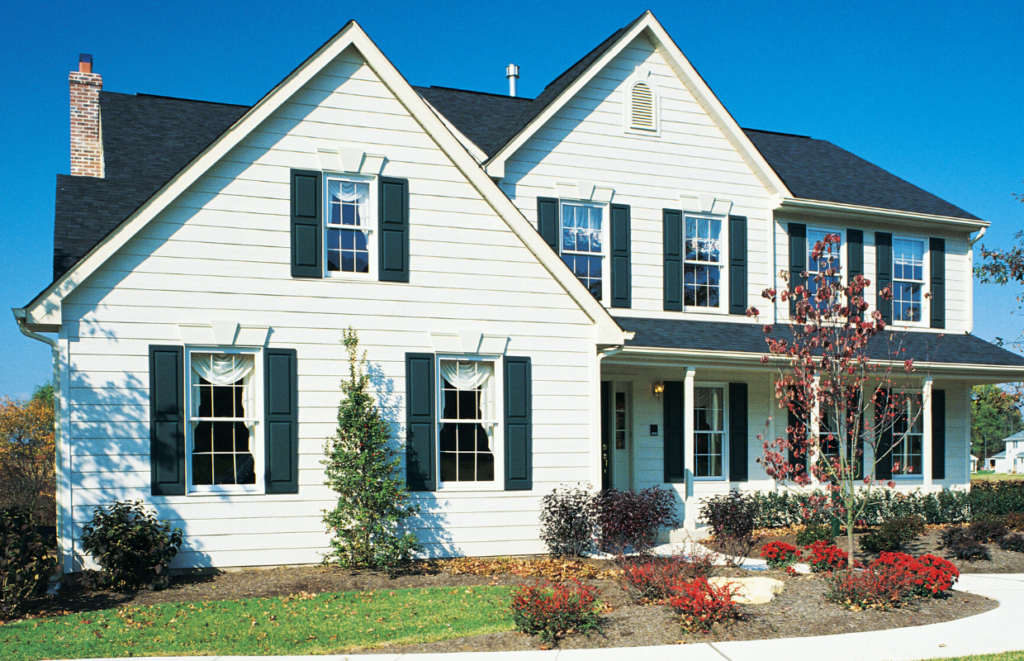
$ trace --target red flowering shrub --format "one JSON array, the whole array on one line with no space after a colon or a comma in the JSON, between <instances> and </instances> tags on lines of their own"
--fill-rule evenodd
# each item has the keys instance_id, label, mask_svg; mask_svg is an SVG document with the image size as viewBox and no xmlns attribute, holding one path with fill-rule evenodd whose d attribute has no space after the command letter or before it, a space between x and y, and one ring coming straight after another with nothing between
<instances>
[{"instance_id":1,"label":"red flowering shrub","mask_svg":"<svg viewBox=\"0 0 1024 661\"><path fill-rule=\"evenodd\" d=\"M804 547L809 554L807 559L810 565L811 571L816 573L823 572L831 572L841 570L848 567L848 554L834 545L823 541L819 541Z\"/></svg>"},{"instance_id":2,"label":"red flowering shrub","mask_svg":"<svg viewBox=\"0 0 1024 661\"><path fill-rule=\"evenodd\" d=\"M829 587L825 594L827 600L846 606L866 609L870 608L887 610L893 607L899 607L914 597L914 588L911 574L905 567L885 564L880 564L860 571L850 570L832 572L824 578Z\"/></svg>"},{"instance_id":3,"label":"red flowering shrub","mask_svg":"<svg viewBox=\"0 0 1024 661\"><path fill-rule=\"evenodd\" d=\"M596 609L596 589L572 578L568 583L553 585L546 581L539 581L532 585L522 585L513 591L511 607L515 624L520 631L530 634L538 634L544 643L553 643L569 631L588 632L592 630L601 631L600 622Z\"/></svg>"},{"instance_id":4,"label":"red flowering shrub","mask_svg":"<svg viewBox=\"0 0 1024 661\"><path fill-rule=\"evenodd\" d=\"M685 558L680 556L649 558L641 560L627 560L622 564L624 587L637 602L655 602L667 600L672 594L672 587L697 578L707 578L714 572L713 557L710 553L700 553Z\"/></svg>"},{"instance_id":5,"label":"red flowering shrub","mask_svg":"<svg viewBox=\"0 0 1024 661\"><path fill-rule=\"evenodd\" d=\"M869 569L876 569L885 568L894 572L898 570L906 573L914 596L929 597L940 597L945 596L959 577L959 572L953 564L946 560L930 554L926 554L916 559L904 553L886 553L881 554L879 558L869 565Z\"/></svg>"},{"instance_id":6,"label":"red flowering shrub","mask_svg":"<svg viewBox=\"0 0 1024 661\"><path fill-rule=\"evenodd\" d=\"M776 541L762 546L760 552L761 559L764 559L769 567L777 569L787 567L796 562L799 557L799 550L794 546L780 541Z\"/></svg>"},{"instance_id":7,"label":"red flowering shrub","mask_svg":"<svg viewBox=\"0 0 1024 661\"><path fill-rule=\"evenodd\" d=\"M736 616L738 612L735 604L732 599L732 592L730 584L719 586L709 583L706 578L698 578L688 582L672 586L673 595L669 601L670 606L680 615L680 622L683 630L705 632L710 630L714 624Z\"/></svg>"}]
</instances>

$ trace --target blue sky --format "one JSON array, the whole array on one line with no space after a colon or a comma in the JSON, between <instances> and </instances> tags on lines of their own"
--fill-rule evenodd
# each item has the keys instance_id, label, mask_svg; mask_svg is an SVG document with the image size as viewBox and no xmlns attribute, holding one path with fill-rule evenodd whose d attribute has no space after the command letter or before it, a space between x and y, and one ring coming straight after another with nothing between
<instances>
[{"instance_id":1,"label":"blue sky","mask_svg":"<svg viewBox=\"0 0 1024 661\"><path fill-rule=\"evenodd\" d=\"M50 282L55 175L69 172L68 72L77 67L78 53L91 52L107 91L147 93L243 104L254 103L350 19L356 20L411 83L505 93L504 67L512 61L521 66L520 95L536 96L547 83L618 28L650 8L742 127L795 133L828 140L993 223L982 243L1006 247L1015 231L1024 230L1024 206L1011 195L1024 192L1024 85L1024 50L1019 47L1024 2L727 2L720 0L639 3L599 0L571 3L521 1L499 4L479 2L207 2L112 2L4 3L0 9L0 61L5 71L0 113L5 124L0 195L6 249L0 279L0 395L24 397L52 375L48 347L20 335L8 308L21 307ZM975 286L975 333L986 339L1016 338L1024 326L1015 298L1018 288Z\"/></svg>"}]
</instances>

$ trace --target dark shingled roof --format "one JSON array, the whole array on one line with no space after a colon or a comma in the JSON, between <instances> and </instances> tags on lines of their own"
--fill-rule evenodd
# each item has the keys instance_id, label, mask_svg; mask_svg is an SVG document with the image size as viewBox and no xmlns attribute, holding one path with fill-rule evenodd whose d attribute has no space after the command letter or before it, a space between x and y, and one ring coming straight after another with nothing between
<instances>
[{"instance_id":1,"label":"dark shingled roof","mask_svg":"<svg viewBox=\"0 0 1024 661\"><path fill-rule=\"evenodd\" d=\"M952 204L827 141L803 136L744 129L746 134L793 194L797 198L977 220L975 216Z\"/></svg>"},{"instance_id":2,"label":"dark shingled roof","mask_svg":"<svg viewBox=\"0 0 1024 661\"><path fill-rule=\"evenodd\" d=\"M490 157L502 146L502 139L507 129L523 111L524 107L533 103L529 98L515 97L432 86L413 88L478 147Z\"/></svg>"},{"instance_id":3,"label":"dark shingled roof","mask_svg":"<svg viewBox=\"0 0 1024 661\"><path fill-rule=\"evenodd\" d=\"M640 347L768 354L763 324L717 321L643 318L616 316L616 321L626 331L635 333L634 339L626 341L626 347ZM911 358L917 361L951 364L976 364L1024 368L1024 356L1016 354L969 334L939 334L922 332L886 333L874 337L869 347L869 356L879 360L889 358L896 343L905 350L900 359ZM779 339L792 339L788 325L774 325L772 336Z\"/></svg>"},{"instance_id":4,"label":"dark shingled roof","mask_svg":"<svg viewBox=\"0 0 1024 661\"><path fill-rule=\"evenodd\" d=\"M55 280L71 267L247 111L248 107L155 96L100 92L105 178L58 175L55 213L53 270Z\"/></svg>"}]
</instances>

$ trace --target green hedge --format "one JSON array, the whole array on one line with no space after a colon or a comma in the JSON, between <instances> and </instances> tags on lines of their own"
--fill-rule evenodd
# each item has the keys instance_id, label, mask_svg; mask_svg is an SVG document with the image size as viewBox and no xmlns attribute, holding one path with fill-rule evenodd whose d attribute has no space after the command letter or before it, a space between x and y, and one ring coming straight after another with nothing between
<instances>
[{"instance_id":1,"label":"green hedge","mask_svg":"<svg viewBox=\"0 0 1024 661\"><path fill-rule=\"evenodd\" d=\"M1024 481L986 482L974 485L970 491L948 490L931 493L912 492L906 493L883 488L871 491L862 519L869 525L878 525L887 520L910 515L921 516L928 524L965 523L984 515L1000 515L1024 510ZM824 492L817 490L806 492L785 491L781 492L755 492L753 496L757 506L756 525L760 528L771 528L810 523L821 524L830 521L830 515L821 512L811 513L807 503L812 496L823 497ZM862 496L858 506L864 501Z\"/></svg>"}]
</instances>

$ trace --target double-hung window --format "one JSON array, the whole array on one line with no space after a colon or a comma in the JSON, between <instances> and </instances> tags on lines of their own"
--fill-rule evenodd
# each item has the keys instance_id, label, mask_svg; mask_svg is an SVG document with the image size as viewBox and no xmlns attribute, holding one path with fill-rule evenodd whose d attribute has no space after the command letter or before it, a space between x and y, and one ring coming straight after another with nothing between
<instances>
[{"instance_id":1,"label":"double-hung window","mask_svg":"<svg viewBox=\"0 0 1024 661\"><path fill-rule=\"evenodd\" d=\"M687 216L685 222L684 255L684 306L696 308L720 308L724 254L722 230L724 225L721 219L704 217Z\"/></svg>"},{"instance_id":2,"label":"double-hung window","mask_svg":"<svg viewBox=\"0 0 1024 661\"><path fill-rule=\"evenodd\" d=\"M923 291L925 283L924 265L925 259L925 241L921 239L894 238L892 250L893 258L892 309L894 322L919 322L923 320Z\"/></svg>"},{"instance_id":3,"label":"double-hung window","mask_svg":"<svg viewBox=\"0 0 1024 661\"><path fill-rule=\"evenodd\" d=\"M819 287L819 281L834 286L841 284L843 236L841 232L807 228L807 286L812 301L816 295ZM833 244L826 245L815 260L814 255L815 245L820 242L824 243L827 235L838 235L840 239L839 245Z\"/></svg>"},{"instance_id":4,"label":"double-hung window","mask_svg":"<svg viewBox=\"0 0 1024 661\"><path fill-rule=\"evenodd\" d=\"M500 437L497 429L500 407L497 368L501 361L469 358L439 359L439 409L438 420L439 478L440 486L471 484L477 487L482 483L498 484L502 475L502 456L495 444Z\"/></svg>"},{"instance_id":5,"label":"double-hung window","mask_svg":"<svg viewBox=\"0 0 1024 661\"><path fill-rule=\"evenodd\" d=\"M725 445L727 437L725 408L726 404L726 388L719 386L699 386L694 388L694 476L698 478L722 479L726 475L724 463L727 453Z\"/></svg>"},{"instance_id":6,"label":"double-hung window","mask_svg":"<svg viewBox=\"0 0 1024 661\"><path fill-rule=\"evenodd\" d=\"M259 354L255 351L201 350L187 351L189 380L188 435L188 457L187 466L189 490L193 492L215 492L262 491L263 470L261 417L262 391Z\"/></svg>"},{"instance_id":7,"label":"double-hung window","mask_svg":"<svg viewBox=\"0 0 1024 661\"><path fill-rule=\"evenodd\" d=\"M923 423L920 403L914 395L907 395L898 401L899 410L895 411L895 418L892 424L892 436L893 440L892 457L892 475L922 475L923 448L924 436Z\"/></svg>"},{"instance_id":8,"label":"double-hung window","mask_svg":"<svg viewBox=\"0 0 1024 661\"><path fill-rule=\"evenodd\" d=\"M564 201L561 204L561 248L560 252L563 260L597 300L602 300L603 290L604 256L603 218L604 206Z\"/></svg>"},{"instance_id":9,"label":"double-hung window","mask_svg":"<svg viewBox=\"0 0 1024 661\"><path fill-rule=\"evenodd\" d=\"M355 180L326 176L326 193L325 234L326 266L328 274L370 274L373 254L371 247L372 226L371 193L371 182L367 180Z\"/></svg>"}]
</instances>

